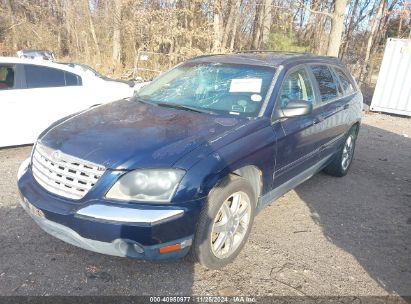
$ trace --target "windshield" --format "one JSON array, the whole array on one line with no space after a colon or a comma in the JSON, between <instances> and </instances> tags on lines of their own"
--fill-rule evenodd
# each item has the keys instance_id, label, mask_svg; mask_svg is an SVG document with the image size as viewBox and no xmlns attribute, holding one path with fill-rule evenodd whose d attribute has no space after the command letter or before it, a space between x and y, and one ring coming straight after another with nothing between
<instances>
[{"instance_id":1,"label":"windshield","mask_svg":"<svg viewBox=\"0 0 411 304\"><path fill-rule=\"evenodd\" d=\"M84 64L76 63L63 63L61 64L67 65L71 67L76 69L80 69L85 72L91 72L94 76L102 78L106 78L106 77L99 73L95 70L89 66Z\"/></svg>"},{"instance_id":2,"label":"windshield","mask_svg":"<svg viewBox=\"0 0 411 304\"><path fill-rule=\"evenodd\" d=\"M173 69L157 78L139 91L136 97L142 101L158 104L162 106L172 105L182 108L202 110L206 112L247 116L257 116L260 108L264 100L274 75L275 69L268 67L263 67L247 65L211 63L187 63Z\"/></svg>"}]
</instances>

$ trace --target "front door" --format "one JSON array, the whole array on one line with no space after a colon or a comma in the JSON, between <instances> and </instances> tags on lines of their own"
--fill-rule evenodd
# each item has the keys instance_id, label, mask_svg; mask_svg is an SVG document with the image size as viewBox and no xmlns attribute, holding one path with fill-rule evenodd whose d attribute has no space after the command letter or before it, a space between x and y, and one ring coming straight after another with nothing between
<instances>
[{"instance_id":1,"label":"front door","mask_svg":"<svg viewBox=\"0 0 411 304\"><path fill-rule=\"evenodd\" d=\"M273 125L274 131L277 136L277 153L274 176L273 177L273 188L277 188L302 174L303 172L308 170L317 163L319 147L315 131L315 125L317 121L316 115L312 113L304 116L276 119ZM287 73L282 84L279 95L276 101L276 107L285 108L290 100L305 100L315 105L316 95L309 72L304 64L294 68Z\"/></svg>"},{"instance_id":2,"label":"front door","mask_svg":"<svg viewBox=\"0 0 411 304\"><path fill-rule=\"evenodd\" d=\"M0 63L0 147L10 146L23 144L32 143L30 135L32 111L31 106L30 94L22 87L21 66L17 65L3 64Z\"/></svg>"}]
</instances>

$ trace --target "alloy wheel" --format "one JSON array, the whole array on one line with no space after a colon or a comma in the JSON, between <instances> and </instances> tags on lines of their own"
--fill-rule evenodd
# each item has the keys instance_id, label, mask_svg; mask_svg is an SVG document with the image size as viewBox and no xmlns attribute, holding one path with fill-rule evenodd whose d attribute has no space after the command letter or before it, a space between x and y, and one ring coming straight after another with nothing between
<instances>
[{"instance_id":1,"label":"alloy wheel","mask_svg":"<svg viewBox=\"0 0 411 304\"><path fill-rule=\"evenodd\" d=\"M214 220L211 235L211 248L214 255L220 259L228 257L237 249L242 242L249 226L251 214L251 206L250 199L246 193L242 192L235 192L228 197L223 203Z\"/></svg>"},{"instance_id":2,"label":"alloy wheel","mask_svg":"<svg viewBox=\"0 0 411 304\"><path fill-rule=\"evenodd\" d=\"M354 148L354 139L352 134L350 134L346 140L346 141L343 148L342 155L341 165L343 169L343 170L347 170L352 160Z\"/></svg>"}]
</instances>

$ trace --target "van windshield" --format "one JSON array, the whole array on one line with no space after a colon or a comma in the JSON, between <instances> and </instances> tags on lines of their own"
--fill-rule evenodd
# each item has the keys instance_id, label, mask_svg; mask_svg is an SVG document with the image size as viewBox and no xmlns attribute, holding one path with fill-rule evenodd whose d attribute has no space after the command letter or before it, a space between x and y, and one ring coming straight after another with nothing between
<instances>
[{"instance_id":1,"label":"van windshield","mask_svg":"<svg viewBox=\"0 0 411 304\"><path fill-rule=\"evenodd\" d=\"M272 81L275 69L267 67L233 64L209 63L186 63L175 68L169 71L155 79L148 85L144 87L137 93L136 98L144 102L154 103L163 106L171 106L213 113L238 115L251 117L257 116Z\"/></svg>"}]
</instances>

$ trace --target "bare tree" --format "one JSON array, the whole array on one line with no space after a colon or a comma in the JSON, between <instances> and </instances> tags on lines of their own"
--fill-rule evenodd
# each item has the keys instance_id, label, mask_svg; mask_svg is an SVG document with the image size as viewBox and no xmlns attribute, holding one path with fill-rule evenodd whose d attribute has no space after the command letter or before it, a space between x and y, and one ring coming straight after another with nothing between
<instances>
[{"instance_id":1,"label":"bare tree","mask_svg":"<svg viewBox=\"0 0 411 304\"><path fill-rule=\"evenodd\" d=\"M328 56L333 56L338 57L340 47L342 38L342 34L344 29L344 15L347 3L347 0L335 0L334 5L334 11L331 17L331 33L330 31L327 53Z\"/></svg>"},{"instance_id":2,"label":"bare tree","mask_svg":"<svg viewBox=\"0 0 411 304\"><path fill-rule=\"evenodd\" d=\"M377 13L374 17L371 23L369 36L368 37L367 42L364 59L364 64L363 64L361 73L360 78L362 81L365 77L368 64L368 61L370 57L371 47L372 47L374 36L375 38L377 28L382 17L384 8L386 4L386 0L380 0Z\"/></svg>"},{"instance_id":3,"label":"bare tree","mask_svg":"<svg viewBox=\"0 0 411 304\"><path fill-rule=\"evenodd\" d=\"M114 25L113 32L113 46L112 57L113 61L117 64L121 64L121 53L122 49L121 42L121 29L122 7L122 0L115 0L114 2L113 27Z\"/></svg>"},{"instance_id":4,"label":"bare tree","mask_svg":"<svg viewBox=\"0 0 411 304\"><path fill-rule=\"evenodd\" d=\"M15 20L13 9L13 7L12 0L6 0L7 7L10 21L10 26L12 34L12 44L14 49L17 49L16 37Z\"/></svg>"},{"instance_id":5,"label":"bare tree","mask_svg":"<svg viewBox=\"0 0 411 304\"><path fill-rule=\"evenodd\" d=\"M212 49L214 53L220 52L221 50L222 31L222 27L221 22L222 24L221 15L221 7L220 3L215 3L214 7L213 22L213 31L214 35L213 40L213 47Z\"/></svg>"},{"instance_id":6,"label":"bare tree","mask_svg":"<svg viewBox=\"0 0 411 304\"><path fill-rule=\"evenodd\" d=\"M101 61L101 53L100 48L97 37L93 20L92 15L90 4L88 0L86 0L84 1L85 5L85 10L87 13L87 15L89 23L89 29L93 39L94 44L96 49L97 57L99 64Z\"/></svg>"},{"instance_id":7,"label":"bare tree","mask_svg":"<svg viewBox=\"0 0 411 304\"><path fill-rule=\"evenodd\" d=\"M117 77L129 77L126 75L149 75L136 67L158 70L164 70L186 58L210 52L221 53L250 48L257 49L277 46L284 50L310 50L317 54L339 55L346 61L350 60L358 63L355 69L359 76L367 71L366 65L373 61L373 66L377 68L387 35L406 37L410 35L410 7L405 0L352 0L346 10L348 0L180 0L173 1L155 0L0 0L0 45L2 54L14 54L20 47L52 49L61 60L84 62L96 67L99 71ZM138 60L143 51L149 52L149 60L142 62Z\"/></svg>"}]
</instances>

